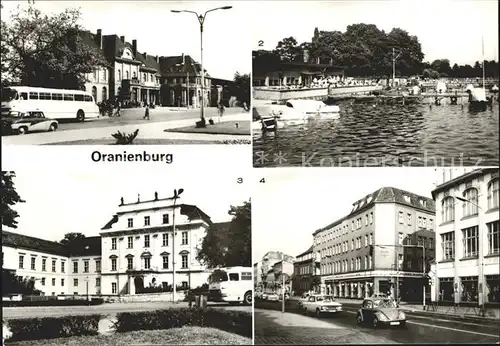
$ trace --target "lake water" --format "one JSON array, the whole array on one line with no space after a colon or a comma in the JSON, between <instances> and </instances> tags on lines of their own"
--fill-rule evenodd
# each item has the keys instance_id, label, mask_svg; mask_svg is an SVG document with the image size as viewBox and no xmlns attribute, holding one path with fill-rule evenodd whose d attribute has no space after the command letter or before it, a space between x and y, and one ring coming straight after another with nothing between
<instances>
[{"instance_id":1,"label":"lake water","mask_svg":"<svg viewBox=\"0 0 500 346\"><path fill-rule=\"evenodd\" d=\"M434 166L499 166L499 112L498 101L484 112L470 112L467 106L446 104L438 106L426 104L396 105L375 105L371 103L354 103L346 101L338 104L341 110L339 119L314 122L304 125L284 128L275 133L263 134L259 131L253 131L253 159L255 167L301 166L306 167L353 167L400 166L411 167Z\"/></svg>"}]
</instances>

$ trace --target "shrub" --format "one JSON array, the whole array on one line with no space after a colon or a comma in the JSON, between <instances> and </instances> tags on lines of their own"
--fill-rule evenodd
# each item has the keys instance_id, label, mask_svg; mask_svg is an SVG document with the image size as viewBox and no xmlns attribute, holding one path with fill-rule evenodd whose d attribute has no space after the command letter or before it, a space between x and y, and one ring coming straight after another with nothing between
<instances>
[{"instance_id":1,"label":"shrub","mask_svg":"<svg viewBox=\"0 0 500 346\"><path fill-rule=\"evenodd\" d=\"M85 299L59 300L55 299L41 300L37 300L7 301L2 302L3 307L12 307L35 306L71 306L94 305L101 305L105 301L101 298L94 298L90 301L84 300Z\"/></svg>"},{"instance_id":2,"label":"shrub","mask_svg":"<svg viewBox=\"0 0 500 346\"><path fill-rule=\"evenodd\" d=\"M20 341L44 339L52 339L62 337L92 335L98 335L98 327L101 315L84 315L80 316L48 317L47 318L17 319L7 320L13 336L8 341Z\"/></svg>"},{"instance_id":3,"label":"shrub","mask_svg":"<svg viewBox=\"0 0 500 346\"><path fill-rule=\"evenodd\" d=\"M116 139L116 144L121 145L125 145L132 144L133 140L137 137L139 130L140 129L136 129L133 133L127 134L117 131L117 133L111 135Z\"/></svg>"},{"instance_id":4,"label":"shrub","mask_svg":"<svg viewBox=\"0 0 500 346\"><path fill-rule=\"evenodd\" d=\"M161 310L146 312L121 313L117 314L116 330L119 332L124 332L142 330L149 330L179 328L185 326L211 327L248 337L252 337L252 314L248 312L218 309L191 309L181 308L177 309Z\"/></svg>"}]
</instances>

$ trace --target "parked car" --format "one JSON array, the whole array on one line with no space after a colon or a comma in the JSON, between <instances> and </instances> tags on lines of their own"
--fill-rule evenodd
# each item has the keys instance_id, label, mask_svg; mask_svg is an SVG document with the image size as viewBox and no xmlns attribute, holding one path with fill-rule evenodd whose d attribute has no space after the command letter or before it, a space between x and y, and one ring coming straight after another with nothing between
<instances>
[{"instance_id":1,"label":"parked car","mask_svg":"<svg viewBox=\"0 0 500 346\"><path fill-rule=\"evenodd\" d=\"M398 308L394 300L387 298L370 297L365 299L357 313L356 318L358 324L370 324L374 329L382 325L404 327L406 324L406 316L404 312Z\"/></svg>"},{"instance_id":2,"label":"parked car","mask_svg":"<svg viewBox=\"0 0 500 346\"><path fill-rule=\"evenodd\" d=\"M319 317L324 314L336 314L342 312L342 304L336 301L333 296L323 295L311 295L304 301L302 303L303 308L306 315L312 313Z\"/></svg>"},{"instance_id":3,"label":"parked car","mask_svg":"<svg viewBox=\"0 0 500 346\"><path fill-rule=\"evenodd\" d=\"M311 294L309 293L303 293L299 299L298 301L298 305L301 309L302 308L304 307L303 303L308 299Z\"/></svg>"},{"instance_id":4,"label":"parked car","mask_svg":"<svg viewBox=\"0 0 500 346\"><path fill-rule=\"evenodd\" d=\"M271 294L266 294L266 299L272 301L279 301L279 296L275 293L269 293Z\"/></svg>"},{"instance_id":5,"label":"parked car","mask_svg":"<svg viewBox=\"0 0 500 346\"><path fill-rule=\"evenodd\" d=\"M56 131L58 127L58 121L54 119L46 118L42 111L12 111L6 116L2 117L3 126L2 127L11 131L12 133L23 134L30 132L37 132Z\"/></svg>"}]
</instances>

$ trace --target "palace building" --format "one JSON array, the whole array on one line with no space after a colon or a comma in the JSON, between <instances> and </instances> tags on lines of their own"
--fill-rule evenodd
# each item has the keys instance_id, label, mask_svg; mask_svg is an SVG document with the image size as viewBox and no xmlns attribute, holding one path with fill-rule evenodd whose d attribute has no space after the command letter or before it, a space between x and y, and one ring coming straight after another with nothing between
<instances>
[{"instance_id":1,"label":"palace building","mask_svg":"<svg viewBox=\"0 0 500 346\"><path fill-rule=\"evenodd\" d=\"M433 287L437 300L458 303L466 302L478 304L482 306L489 303L500 303L500 238L499 215L499 173L498 168L486 168L478 169L471 168L467 169L443 169L438 178L438 183L432 194L436 202L437 209L436 218L436 279L433 283Z\"/></svg>"},{"instance_id":2,"label":"palace building","mask_svg":"<svg viewBox=\"0 0 500 346\"><path fill-rule=\"evenodd\" d=\"M196 206L181 203L176 204L173 198L160 198L156 192L154 198L129 202L121 201L116 213L101 230L100 236L77 239L65 245L55 242L6 231L2 232L2 251L3 257L2 268L14 271L16 275L35 279L35 287L47 295L73 294L78 295L102 295L106 296L129 295L140 293L143 288L154 286L169 290L173 283L173 264L175 260L176 286L195 288L207 282L211 271L196 259L198 248L206 234L207 229L212 226L219 228L227 227L229 223L213 223L208 215ZM174 217L175 219L175 247L173 229Z\"/></svg>"},{"instance_id":3,"label":"palace building","mask_svg":"<svg viewBox=\"0 0 500 346\"><path fill-rule=\"evenodd\" d=\"M383 187L355 202L351 211L348 215L313 233L314 238L313 247L315 266L320 269L321 281L320 292L346 298L363 298L376 293L399 295L404 301L422 299L424 285L427 279L424 275L434 257L434 230L435 208L433 199L391 187Z\"/></svg>"}]
</instances>

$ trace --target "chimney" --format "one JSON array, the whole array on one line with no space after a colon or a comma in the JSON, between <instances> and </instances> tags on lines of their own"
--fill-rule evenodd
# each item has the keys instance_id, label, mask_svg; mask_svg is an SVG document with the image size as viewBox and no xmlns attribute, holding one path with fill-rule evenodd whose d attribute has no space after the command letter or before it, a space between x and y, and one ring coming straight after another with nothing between
<instances>
[{"instance_id":1,"label":"chimney","mask_svg":"<svg viewBox=\"0 0 500 346\"><path fill-rule=\"evenodd\" d=\"M137 53L137 40L135 39L133 40L132 41L132 50L135 57Z\"/></svg>"},{"instance_id":2,"label":"chimney","mask_svg":"<svg viewBox=\"0 0 500 346\"><path fill-rule=\"evenodd\" d=\"M186 64L185 63L185 56L183 52L182 54L182 65Z\"/></svg>"},{"instance_id":3,"label":"chimney","mask_svg":"<svg viewBox=\"0 0 500 346\"><path fill-rule=\"evenodd\" d=\"M304 63L308 63L309 59L309 50L305 49L304 48L303 55L303 59Z\"/></svg>"},{"instance_id":4,"label":"chimney","mask_svg":"<svg viewBox=\"0 0 500 346\"><path fill-rule=\"evenodd\" d=\"M98 45L99 43L99 47L102 51L103 47L103 44L102 29L97 29L96 38Z\"/></svg>"},{"instance_id":5,"label":"chimney","mask_svg":"<svg viewBox=\"0 0 500 346\"><path fill-rule=\"evenodd\" d=\"M156 62L159 63L159 57L160 56L156 55Z\"/></svg>"},{"instance_id":6,"label":"chimney","mask_svg":"<svg viewBox=\"0 0 500 346\"><path fill-rule=\"evenodd\" d=\"M124 43L125 43L125 36L120 36L120 40Z\"/></svg>"}]
</instances>

